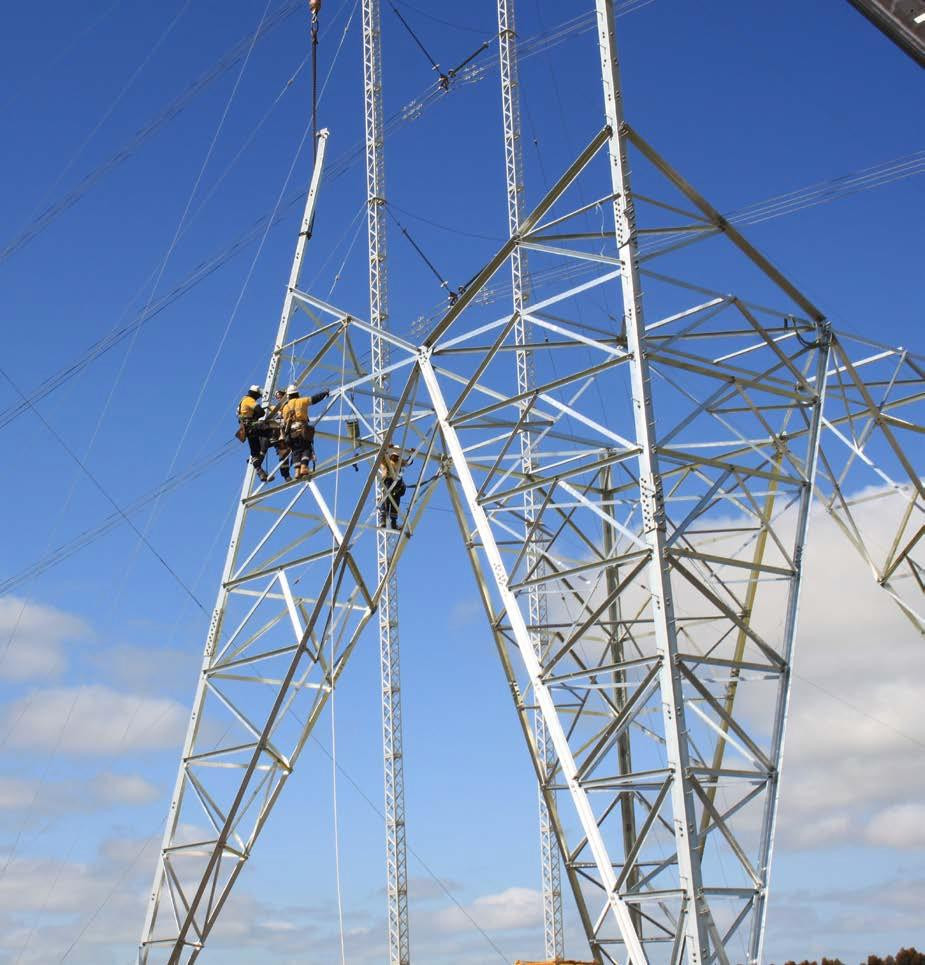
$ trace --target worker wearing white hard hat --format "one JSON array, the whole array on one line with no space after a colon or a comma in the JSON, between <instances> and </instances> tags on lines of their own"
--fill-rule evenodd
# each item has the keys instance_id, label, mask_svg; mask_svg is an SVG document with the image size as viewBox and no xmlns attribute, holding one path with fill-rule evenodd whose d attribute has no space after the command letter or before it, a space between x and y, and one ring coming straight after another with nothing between
<instances>
[{"instance_id":1,"label":"worker wearing white hard hat","mask_svg":"<svg viewBox=\"0 0 925 965\"><path fill-rule=\"evenodd\" d=\"M267 447L267 436L261 421L265 415L265 411L260 403L262 388L258 385L252 385L238 403L237 412L239 426L236 434L240 441L248 443L250 451L250 461L261 481L266 481L270 478L262 466Z\"/></svg>"},{"instance_id":2,"label":"worker wearing white hard hat","mask_svg":"<svg viewBox=\"0 0 925 965\"><path fill-rule=\"evenodd\" d=\"M291 453L291 458L296 466L296 479L304 479L310 476L315 463L314 438L316 429L310 424L309 413L310 406L319 403L329 395L328 389L308 396L300 395L297 385L292 384L285 390L288 398L282 409L283 435L289 446Z\"/></svg>"}]
</instances>

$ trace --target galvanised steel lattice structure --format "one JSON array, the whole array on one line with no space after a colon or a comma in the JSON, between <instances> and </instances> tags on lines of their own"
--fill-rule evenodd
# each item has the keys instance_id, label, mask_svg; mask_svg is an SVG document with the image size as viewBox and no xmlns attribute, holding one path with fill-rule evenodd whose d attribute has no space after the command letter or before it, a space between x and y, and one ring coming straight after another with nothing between
<instances>
[{"instance_id":1,"label":"galvanised steel lattice structure","mask_svg":"<svg viewBox=\"0 0 925 965\"><path fill-rule=\"evenodd\" d=\"M509 233L515 236L523 216L523 167L518 61L513 2L498 0L499 53ZM541 788L538 801L545 954L548 959L564 958L564 941L560 859L547 804ZM525 308L528 291L528 273L526 253L518 246L510 256L515 341L516 389L524 411L534 382L533 353L529 346L531 327ZM529 620L534 649L539 656L550 643L542 630L549 623L544 586L538 581L528 588ZM545 569L540 533L534 525L536 517L535 494L531 488L523 492L523 524L528 537L527 564L532 571L541 572ZM538 758L543 765L543 773L539 778L541 786L551 780L555 758L542 713L534 709L533 726ZM522 474L529 477L533 471L533 434L528 427L520 427L519 438Z\"/></svg>"},{"instance_id":2,"label":"galvanised steel lattice structure","mask_svg":"<svg viewBox=\"0 0 925 965\"><path fill-rule=\"evenodd\" d=\"M804 567L817 517L830 515L869 564L877 580L921 631L925 366L920 356L845 334L718 213L624 118L611 0L596 0L604 111L601 127L541 200L512 224L511 235L418 345L298 288L301 238L266 386L273 389L278 357L293 354L300 384L339 383L318 416L319 465L311 481L265 485L247 471L141 944L139 962L196 960L364 629L378 611L407 540L391 540L382 572L374 495L378 464L390 442L420 453L403 531L422 525L429 497L445 485L486 613L588 950L597 962L705 963L761 960L788 705ZM499 316L491 310L492 283L512 269L514 309ZM370 365L359 348L372 335L389 345L389 360ZM309 218L324 153L323 143L305 218ZM523 254L530 256L529 300L523 274Z\"/></svg>"},{"instance_id":3,"label":"galvanised steel lattice structure","mask_svg":"<svg viewBox=\"0 0 925 965\"><path fill-rule=\"evenodd\" d=\"M385 587L377 609L379 626L386 854L386 884L390 965L406 965L410 960L407 863L401 702L397 572L389 566L398 534L384 528L377 532L377 581ZM372 396L372 422L375 440L382 443L388 423L389 343L379 333L389 324L385 197L385 185L380 12L379 0L362 0L363 46L370 307L370 371L376 376ZM383 495L381 483L376 481L376 503L380 502Z\"/></svg>"}]
</instances>

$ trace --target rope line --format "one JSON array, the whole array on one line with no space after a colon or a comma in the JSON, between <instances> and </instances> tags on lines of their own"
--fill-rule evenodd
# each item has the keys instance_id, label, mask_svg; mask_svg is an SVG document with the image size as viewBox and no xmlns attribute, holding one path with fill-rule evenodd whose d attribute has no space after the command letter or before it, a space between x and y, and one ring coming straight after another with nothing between
<instances>
[{"instance_id":1,"label":"rope line","mask_svg":"<svg viewBox=\"0 0 925 965\"><path fill-rule=\"evenodd\" d=\"M406 840L406 846L408 851L462 914L494 950L503 961L508 962L508 958L482 927L478 923L421 856ZM385 815L347 771L339 764L333 764L378 817L384 822ZM333 762L332 754L313 733L311 738L318 748ZM449 508L447 512L454 512Z\"/></svg>"},{"instance_id":2,"label":"rope line","mask_svg":"<svg viewBox=\"0 0 925 965\"><path fill-rule=\"evenodd\" d=\"M815 681L800 674L794 672L793 676L802 681L809 684L830 698L842 704L859 715L889 730L899 736L921 748L925 749L925 742L903 731L884 720L869 713L843 697L830 691Z\"/></svg>"},{"instance_id":3,"label":"rope line","mask_svg":"<svg viewBox=\"0 0 925 965\"><path fill-rule=\"evenodd\" d=\"M111 531L124 521L122 514L117 512L105 517L99 524L88 528L55 548L28 566L0 581L0 595L6 595L58 565ZM173 491L200 477L211 467L238 450L237 440L230 440L222 448L164 481L156 487L124 507L125 514L132 514L138 512L158 497Z\"/></svg>"},{"instance_id":4,"label":"rope line","mask_svg":"<svg viewBox=\"0 0 925 965\"><path fill-rule=\"evenodd\" d=\"M455 67L444 72L405 18L392 1L388 0L390 6L394 13L431 65L432 69L438 74L438 88L445 92L449 90L450 84L457 74L461 70L491 46L491 40L486 40L478 48Z\"/></svg>"}]
</instances>

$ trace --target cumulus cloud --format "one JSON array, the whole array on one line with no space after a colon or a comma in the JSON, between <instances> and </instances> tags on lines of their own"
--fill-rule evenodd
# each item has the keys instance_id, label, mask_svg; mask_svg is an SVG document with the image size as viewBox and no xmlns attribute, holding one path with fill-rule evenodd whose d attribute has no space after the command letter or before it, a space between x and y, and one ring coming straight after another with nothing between
<instances>
[{"instance_id":1,"label":"cumulus cloud","mask_svg":"<svg viewBox=\"0 0 925 965\"><path fill-rule=\"evenodd\" d=\"M892 806L876 813L868 825L866 834L867 840L874 844L884 845L897 848L925 847L925 803L909 803Z\"/></svg>"},{"instance_id":2,"label":"cumulus cloud","mask_svg":"<svg viewBox=\"0 0 925 965\"><path fill-rule=\"evenodd\" d=\"M143 804L157 799L161 793L160 789L139 775L129 774L116 774L109 772L104 772L93 778L93 787L100 800L110 804Z\"/></svg>"},{"instance_id":3,"label":"cumulus cloud","mask_svg":"<svg viewBox=\"0 0 925 965\"><path fill-rule=\"evenodd\" d=\"M470 931L473 927L473 921L486 931L501 931L534 927L542 924L542 896L537 890L521 887L512 887L498 893L485 895L475 899L470 905L461 907L450 906L433 913L431 917L432 927L441 932Z\"/></svg>"},{"instance_id":4,"label":"cumulus cloud","mask_svg":"<svg viewBox=\"0 0 925 965\"><path fill-rule=\"evenodd\" d=\"M86 623L78 617L55 608L13 596L4 596L0 601L0 677L16 681L59 676L67 667L67 647L91 636Z\"/></svg>"},{"instance_id":5,"label":"cumulus cloud","mask_svg":"<svg viewBox=\"0 0 925 965\"><path fill-rule=\"evenodd\" d=\"M67 951L69 960L88 965L92 962L116 960L112 955L121 953L121 960L126 960L137 937L144 906L144 886L149 879L159 844L158 834L145 839L118 839L121 851L128 856L125 860L112 860L102 848L92 861L75 861L70 855L49 857L19 856L10 862L0 881L0 952L15 952L16 960L26 963L58 962Z\"/></svg>"},{"instance_id":6,"label":"cumulus cloud","mask_svg":"<svg viewBox=\"0 0 925 965\"><path fill-rule=\"evenodd\" d=\"M921 635L871 577L870 572L826 515L820 510L814 512L794 664L795 676L784 762L779 840L786 847L807 847L864 841L875 846L902 847L914 840L906 800L920 801L925 792L925 721L919 681L925 678L925 648ZM902 819L902 833L888 834L882 816L895 810ZM862 527L874 521L863 516L878 512L876 504L858 510Z\"/></svg>"},{"instance_id":7,"label":"cumulus cloud","mask_svg":"<svg viewBox=\"0 0 925 965\"><path fill-rule=\"evenodd\" d=\"M63 814L98 810L111 807L148 804L162 796L162 790L140 775L134 774L118 774L106 771L87 779L63 780L45 780L4 777L0 778L0 812L12 813L26 811L33 815Z\"/></svg>"},{"instance_id":8,"label":"cumulus cloud","mask_svg":"<svg viewBox=\"0 0 925 965\"><path fill-rule=\"evenodd\" d=\"M151 750L176 746L182 739L187 719L187 709L175 700L126 694L101 684L40 690L16 700L7 707L0 726L9 733L8 746L23 749L59 749L65 752L106 755L141 750Z\"/></svg>"},{"instance_id":9,"label":"cumulus cloud","mask_svg":"<svg viewBox=\"0 0 925 965\"><path fill-rule=\"evenodd\" d=\"M202 660L202 640L185 649L162 647L148 647L124 644L111 647L97 654L93 660L98 676L139 693L146 694L172 692L188 695L192 693Z\"/></svg>"},{"instance_id":10,"label":"cumulus cloud","mask_svg":"<svg viewBox=\"0 0 925 965\"><path fill-rule=\"evenodd\" d=\"M873 579L869 568L820 504L812 512L793 666L794 678L787 728L777 840L781 847L802 849L861 843L884 847L901 847L900 839L872 829L883 809L925 799L925 712L920 685L925 676L925 640L889 595ZM741 686L735 711L757 737L767 737L773 713L771 688ZM758 629L773 643L779 642L786 604L784 583L767 583L761 588L754 618ZM895 520L887 512L886 500L871 499L855 506L855 518L863 533L882 528L888 535ZM673 577L676 610L683 618L703 611L702 597L683 578ZM710 646L712 627L704 623L698 640L698 626L687 624L686 637L696 645ZM737 830L755 830L762 816L756 807L737 816ZM745 523L740 516L711 520L716 528L738 533ZM630 613L646 598L638 583L627 591L624 603ZM792 509L776 522L777 531L792 538L795 522ZM911 828L905 829L901 841L915 840Z\"/></svg>"},{"instance_id":11,"label":"cumulus cloud","mask_svg":"<svg viewBox=\"0 0 925 965\"><path fill-rule=\"evenodd\" d=\"M851 962L871 952L892 953L902 943L913 944L921 933L921 910L925 903L925 882L922 878L898 876L890 880L874 881L862 887L828 887L824 891L803 889L782 893L772 898L768 921L766 961L818 959L824 955Z\"/></svg>"}]
</instances>

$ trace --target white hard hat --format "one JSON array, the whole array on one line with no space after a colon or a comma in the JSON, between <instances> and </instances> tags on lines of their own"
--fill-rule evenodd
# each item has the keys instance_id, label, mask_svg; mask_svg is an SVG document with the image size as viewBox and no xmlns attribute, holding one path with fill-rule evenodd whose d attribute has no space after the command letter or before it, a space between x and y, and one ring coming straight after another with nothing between
<instances>
[{"instance_id":1,"label":"white hard hat","mask_svg":"<svg viewBox=\"0 0 925 965\"><path fill-rule=\"evenodd\" d=\"M295 384L290 384L286 391L288 395L294 395L298 394L298 386Z\"/></svg>"},{"instance_id":2,"label":"white hard hat","mask_svg":"<svg viewBox=\"0 0 925 965\"><path fill-rule=\"evenodd\" d=\"M258 385L251 385L249 391L249 392L253 392L262 393L262 387Z\"/></svg>"}]
</instances>

